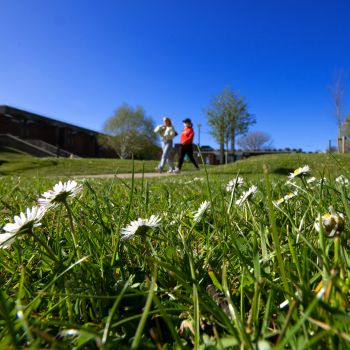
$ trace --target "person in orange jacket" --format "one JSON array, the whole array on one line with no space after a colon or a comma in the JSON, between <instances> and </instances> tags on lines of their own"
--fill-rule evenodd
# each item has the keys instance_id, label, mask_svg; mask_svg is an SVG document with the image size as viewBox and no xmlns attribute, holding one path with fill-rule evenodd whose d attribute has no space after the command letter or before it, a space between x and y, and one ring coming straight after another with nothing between
<instances>
[{"instance_id":1,"label":"person in orange jacket","mask_svg":"<svg viewBox=\"0 0 350 350\"><path fill-rule=\"evenodd\" d=\"M193 147L194 131L192 127L192 124L191 119L187 118L183 121L184 125L184 128L181 134L180 139L180 155L178 163L178 167L175 170L176 173L180 173L183 163L185 156L186 154L198 171L199 167L195 159L194 160Z\"/></svg>"}]
</instances>

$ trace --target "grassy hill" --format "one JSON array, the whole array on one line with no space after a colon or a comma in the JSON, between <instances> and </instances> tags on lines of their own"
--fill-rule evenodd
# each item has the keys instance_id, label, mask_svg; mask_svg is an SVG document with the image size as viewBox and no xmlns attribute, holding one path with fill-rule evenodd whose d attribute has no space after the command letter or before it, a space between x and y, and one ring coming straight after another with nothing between
<instances>
[{"instance_id":1,"label":"grassy hill","mask_svg":"<svg viewBox=\"0 0 350 350\"><path fill-rule=\"evenodd\" d=\"M45 158L39 158L24 154L14 150L8 149L3 149L0 153L0 175L43 176L93 175L100 174L128 173L132 172L132 160L87 158L75 159L49 157ZM275 176L286 176L295 169L304 165L309 165L314 175L321 175L332 176L350 173L350 154L331 154L327 153L313 154L289 153L291 154L282 154L266 155L253 157L230 164L219 166L212 166L208 168L208 173L231 174L239 174L247 176L260 176L263 172L264 165L267 165L271 174ZM138 160L134 162L135 172L153 172L159 161L140 161ZM184 164L184 172L193 170L192 164Z\"/></svg>"},{"instance_id":2,"label":"grassy hill","mask_svg":"<svg viewBox=\"0 0 350 350\"><path fill-rule=\"evenodd\" d=\"M295 153L285 154L281 154L265 155L257 156L235 162L235 163L212 168L209 172L216 173L227 174L239 172L242 175L258 175L263 174L264 165L268 165L269 173L276 176L285 176L297 168L304 165L309 165L314 175L323 176L321 175L332 176L342 174L347 175L350 171L350 154L335 154L325 153L311 154Z\"/></svg>"},{"instance_id":3,"label":"grassy hill","mask_svg":"<svg viewBox=\"0 0 350 350\"><path fill-rule=\"evenodd\" d=\"M49 157L41 158L35 157L9 149L3 149L0 153L0 175L48 176L90 175L101 174L127 173L132 172L132 161L128 160L113 159L85 158L74 159ZM156 161L136 161L134 162L135 172L152 172L159 162Z\"/></svg>"}]
</instances>

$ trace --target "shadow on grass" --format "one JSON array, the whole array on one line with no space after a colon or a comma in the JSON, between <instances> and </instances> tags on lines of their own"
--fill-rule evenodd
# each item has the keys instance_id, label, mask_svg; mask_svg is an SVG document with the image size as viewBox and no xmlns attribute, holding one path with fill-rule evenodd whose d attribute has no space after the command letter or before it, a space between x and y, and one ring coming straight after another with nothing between
<instances>
[{"instance_id":1,"label":"shadow on grass","mask_svg":"<svg viewBox=\"0 0 350 350\"><path fill-rule=\"evenodd\" d=\"M271 171L271 173L279 175L290 175L288 174L293 173L294 169L290 168L279 167L281 168L277 168Z\"/></svg>"}]
</instances>

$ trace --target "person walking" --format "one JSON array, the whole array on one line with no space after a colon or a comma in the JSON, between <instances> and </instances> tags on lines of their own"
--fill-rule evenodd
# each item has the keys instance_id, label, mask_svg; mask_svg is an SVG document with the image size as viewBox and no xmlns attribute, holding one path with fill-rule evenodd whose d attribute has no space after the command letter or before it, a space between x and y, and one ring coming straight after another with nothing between
<instances>
[{"instance_id":1,"label":"person walking","mask_svg":"<svg viewBox=\"0 0 350 350\"><path fill-rule=\"evenodd\" d=\"M168 173L174 172L175 170L171 157L171 152L173 148L173 139L177 134L173 126L170 118L164 116L162 125L158 125L154 130L155 133L159 134L162 140L162 154L161 159L157 168L155 169L161 173L162 173L164 168L166 161L169 167Z\"/></svg>"},{"instance_id":2,"label":"person walking","mask_svg":"<svg viewBox=\"0 0 350 350\"><path fill-rule=\"evenodd\" d=\"M183 121L184 125L184 128L181 134L180 141L180 154L177 168L175 170L176 173L180 173L183 163L186 154L198 171L199 167L195 159L194 160L193 147L194 131L192 125L191 119L187 118Z\"/></svg>"}]
</instances>

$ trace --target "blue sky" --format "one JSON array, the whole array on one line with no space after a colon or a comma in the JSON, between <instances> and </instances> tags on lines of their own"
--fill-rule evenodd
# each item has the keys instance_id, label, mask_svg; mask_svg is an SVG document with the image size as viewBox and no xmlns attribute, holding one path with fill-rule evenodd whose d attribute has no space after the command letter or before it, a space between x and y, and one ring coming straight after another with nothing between
<instances>
[{"instance_id":1,"label":"blue sky","mask_svg":"<svg viewBox=\"0 0 350 350\"><path fill-rule=\"evenodd\" d=\"M0 0L1 19L0 24L0 102L101 132L104 121L123 103L142 106L148 115L160 122L163 115L170 116L179 132L182 127L181 119L190 117L196 125L201 122L201 144L217 145L209 134L204 111L213 97L217 95L227 86L246 98L250 112L256 116L257 124L251 129L269 133L276 148L301 148L306 151L325 150L329 141L336 142L337 130L329 89L337 71L344 71L344 111L350 114L350 28L349 24L350 0L233 0L229 1L135 0Z\"/></svg>"}]
</instances>

